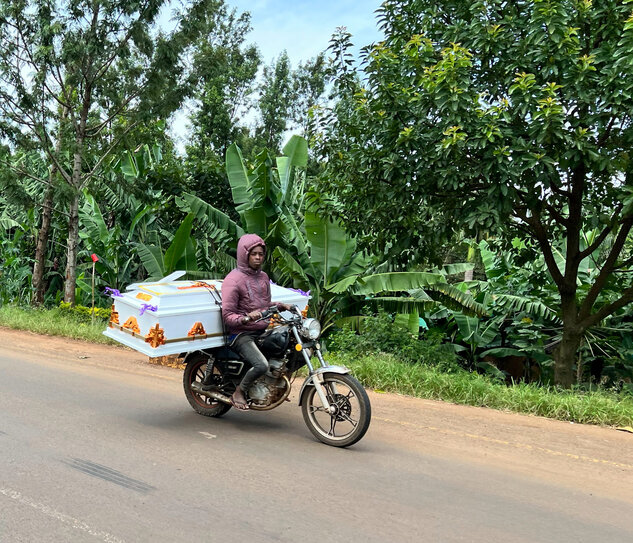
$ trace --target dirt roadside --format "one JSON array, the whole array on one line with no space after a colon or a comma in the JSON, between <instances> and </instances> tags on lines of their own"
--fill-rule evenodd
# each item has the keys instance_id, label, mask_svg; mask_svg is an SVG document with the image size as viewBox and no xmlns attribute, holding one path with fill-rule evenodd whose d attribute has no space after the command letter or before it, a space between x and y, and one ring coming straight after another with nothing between
<instances>
[{"instance_id":1,"label":"dirt roadside","mask_svg":"<svg viewBox=\"0 0 633 543\"><path fill-rule=\"evenodd\" d=\"M633 434L611 428L576 424L480 408L369 391L373 412L370 434L372 439L386 447L395 444L411 453L450 458L495 469L507 470L525 477L563 485L581 491L623 500L633 503ZM153 376L160 380L181 381L180 369L151 364L145 356L126 348L96 344L0 328L0 349L9 355L12 351L34 355L49 360L140 376Z\"/></svg>"}]
</instances>

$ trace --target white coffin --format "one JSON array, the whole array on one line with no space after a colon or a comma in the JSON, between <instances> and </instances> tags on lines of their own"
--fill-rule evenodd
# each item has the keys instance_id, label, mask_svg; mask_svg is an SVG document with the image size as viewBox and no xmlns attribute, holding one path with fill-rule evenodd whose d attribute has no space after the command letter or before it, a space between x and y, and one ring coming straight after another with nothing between
<instances>
[{"instance_id":1,"label":"white coffin","mask_svg":"<svg viewBox=\"0 0 633 543\"><path fill-rule=\"evenodd\" d=\"M113 302L112 314L108 327L103 333L110 338L150 357L164 356L223 345L224 341L220 309L215 302L210 288L215 288L221 297L222 281L213 280L203 281L178 281L151 283L141 283L130 286L128 292L112 294ZM282 302L296 305L303 311L306 307L309 299L307 295L275 285L271 283L271 297L273 302Z\"/></svg>"}]
</instances>

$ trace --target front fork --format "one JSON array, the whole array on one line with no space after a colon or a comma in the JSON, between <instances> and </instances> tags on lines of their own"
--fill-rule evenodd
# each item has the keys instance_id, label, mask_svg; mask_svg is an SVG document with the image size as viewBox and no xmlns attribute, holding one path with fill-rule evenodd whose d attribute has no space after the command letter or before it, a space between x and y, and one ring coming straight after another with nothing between
<instances>
[{"instance_id":1,"label":"front fork","mask_svg":"<svg viewBox=\"0 0 633 543\"><path fill-rule=\"evenodd\" d=\"M328 402L325 391L323 387L323 374L315 372L314 368L311 362L310 357L303 347L303 343L296 327L293 327L292 329L297 345L301 346L301 352L306 364L309 369L310 377L311 378L318 396L324 408L331 413L336 409ZM321 366L322 367L328 367L327 363L322 356L319 343L315 341L315 352Z\"/></svg>"}]
</instances>

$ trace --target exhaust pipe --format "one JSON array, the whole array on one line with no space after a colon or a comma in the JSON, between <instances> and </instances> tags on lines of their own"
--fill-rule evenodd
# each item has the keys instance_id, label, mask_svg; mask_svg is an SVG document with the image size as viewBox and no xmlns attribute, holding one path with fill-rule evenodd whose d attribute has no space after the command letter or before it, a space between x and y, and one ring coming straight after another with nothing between
<instances>
[{"instance_id":1,"label":"exhaust pipe","mask_svg":"<svg viewBox=\"0 0 633 543\"><path fill-rule=\"evenodd\" d=\"M199 382L194 382L191 386L192 391L193 391L197 394L219 401L226 404L232 405L231 399L230 397L215 391L207 391L203 390Z\"/></svg>"}]
</instances>

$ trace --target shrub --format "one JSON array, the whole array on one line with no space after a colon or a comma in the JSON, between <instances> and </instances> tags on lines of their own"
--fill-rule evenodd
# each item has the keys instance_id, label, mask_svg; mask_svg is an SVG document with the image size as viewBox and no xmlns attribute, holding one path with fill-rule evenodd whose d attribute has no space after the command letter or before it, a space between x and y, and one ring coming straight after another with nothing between
<instances>
[{"instance_id":1,"label":"shrub","mask_svg":"<svg viewBox=\"0 0 633 543\"><path fill-rule=\"evenodd\" d=\"M442 334L428 332L420 338L416 338L404 327L396 323L392 317L381 311L377 316L369 316L364 318L361 333L357 333L348 326L331 334L327 342L328 349L332 351L345 352L359 356L365 356L370 354L385 353L391 354L398 360L411 364L421 364L435 367L446 372L454 372L460 369L453 351L450 346L442 344Z\"/></svg>"},{"instance_id":2,"label":"shrub","mask_svg":"<svg viewBox=\"0 0 633 543\"><path fill-rule=\"evenodd\" d=\"M92 322L93 309L89 307L78 305L72 306L71 304L62 301L59 306L62 314L71 315L81 322ZM94 307L94 313L95 319L99 319L105 321L109 320L111 313L111 308L100 308Z\"/></svg>"}]
</instances>

